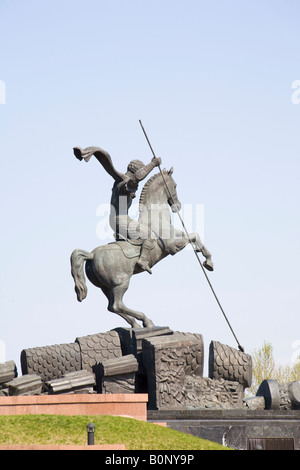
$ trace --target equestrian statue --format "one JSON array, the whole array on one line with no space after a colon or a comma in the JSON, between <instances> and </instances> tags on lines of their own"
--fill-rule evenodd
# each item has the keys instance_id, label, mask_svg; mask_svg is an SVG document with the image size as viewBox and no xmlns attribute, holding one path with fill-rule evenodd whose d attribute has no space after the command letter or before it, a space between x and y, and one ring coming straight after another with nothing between
<instances>
[{"instance_id":1,"label":"equestrian statue","mask_svg":"<svg viewBox=\"0 0 300 470\"><path fill-rule=\"evenodd\" d=\"M112 191L109 220L110 225L114 232L115 241L96 248L90 252L79 249L74 250L71 256L71 272L74 279L77 298L80 303L87 295L87 289L84 270L91 283L100 288L108 299L108 310L119 315L129 323L132 328L141 328L136 320L141 321L144 327L154 327L153 322L143 313L127 307L123 301L123 297L128 288L132 275L144 272L152 273L151 268L161 260L170 254L174 255L183 249L188 243L192 243L195 252L201 252L205 259L203 266L210 271L214 270L210 252L206 249L197 233L186 234L172 226L170 207L173 212L180 212L181 205L177 197L176 184L172 176L173 170L160 169L161 159L154 156L146 166L141 160L131 160L124 175L114 168L110 154L99 147L89 147L85 149L76 146L73 151L77 159L88 162L93 155L98 160L106 171L114 180ZM139 203L139 217L137 222L128 216L128 211L137 192L139 183L147 177L157 166L161 172L152 175L146 182L141 192Z\"/></svg>"}]
</instances>

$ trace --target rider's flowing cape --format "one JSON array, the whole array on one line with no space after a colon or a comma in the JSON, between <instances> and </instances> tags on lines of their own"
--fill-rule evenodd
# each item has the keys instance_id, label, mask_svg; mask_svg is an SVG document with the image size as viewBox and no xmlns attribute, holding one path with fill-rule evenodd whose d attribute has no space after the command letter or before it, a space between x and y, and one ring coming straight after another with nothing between
<instances>
[{"instance_id":1,"label":"rider's flowing cape","mask_svg":"<svg viewBox=\"0 0 300 470\"><path fill-rule=\"evenodd\" d=\"M113 177L115 181L119 181L123 180L124 175L120 174L114 167L110 155L104 150L99 147L88 147L84 149L80 147L74 147L73 150L76 157L80 160L84 159L87 163L93 154L109 174Z\"/></svg>"}]
</instances>

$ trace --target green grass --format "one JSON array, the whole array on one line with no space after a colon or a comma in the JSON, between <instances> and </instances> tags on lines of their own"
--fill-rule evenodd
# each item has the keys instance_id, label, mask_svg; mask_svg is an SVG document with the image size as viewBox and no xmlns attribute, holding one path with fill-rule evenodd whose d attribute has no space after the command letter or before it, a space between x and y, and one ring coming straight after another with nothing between
<instances>
[{"instance_id":1,"label":"green grass","mask_svg":"<svg viewBox=\"0 0 300 470\"><path fill-rule=\"evenodd\" d=\"M215 443L151 423L140 421L134 419L114 416L69 416L47 415L22 415L20 416L0 416L0 444L30 444L83 445L87 444L87 424L92 421L95 425L95 444L125 444L127 450L227 450L227 448Z\"/></svg>"}]
</instances>

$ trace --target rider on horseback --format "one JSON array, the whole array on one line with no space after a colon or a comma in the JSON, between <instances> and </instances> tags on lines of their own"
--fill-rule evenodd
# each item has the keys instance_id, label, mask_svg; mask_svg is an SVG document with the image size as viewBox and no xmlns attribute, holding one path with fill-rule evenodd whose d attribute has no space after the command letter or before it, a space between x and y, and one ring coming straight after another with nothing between
<instances>
[{"instance_id":1,"label":"rider on horseback","mask_svg":"<svg viewBox=\"0 0 300 470\"><path fill-rule=\"evenodd\" d=\"M150 254L153 244L148 228L131 219L128 215L128 211L136 194L139 182L143 180L153 169L161 164L161 159L153 157L150 163L146 165L139 160L132 160L127 167L127 171L124 175L115 170L110 155L105 151L98 147L89 147L84 150L78 146L73 149L75 156L80 160L84 159L87 163L93 154L109 174L114 178L115 182L112 189L110 220L110 226L115 232L114 237L118 240L138 240L142 241L142 246L140 256L137 265L151 274L152 272L149 265L150 259Z\"/></svg>"}]
</instances>

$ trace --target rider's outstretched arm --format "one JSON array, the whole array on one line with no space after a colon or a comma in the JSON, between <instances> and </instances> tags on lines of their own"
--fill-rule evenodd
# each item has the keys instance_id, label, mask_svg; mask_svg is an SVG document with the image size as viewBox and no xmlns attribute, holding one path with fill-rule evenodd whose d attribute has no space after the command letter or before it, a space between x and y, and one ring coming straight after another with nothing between
<instances>
[{"instance_id":1,"label":"rider's outstretched arm","mask_svg":"<svg viewBox=\"0 0 300 470\"><path fill-rule=\"evenodd\" d=\"M134 176L137 181L138 182L143 180L155 167L160 165L161 163L161 159L159 158L153 157L150 163L141 168L135 172Z\"/></svg>"}]
</instances>

